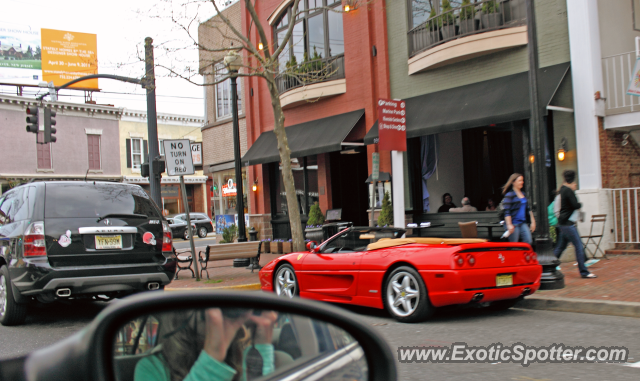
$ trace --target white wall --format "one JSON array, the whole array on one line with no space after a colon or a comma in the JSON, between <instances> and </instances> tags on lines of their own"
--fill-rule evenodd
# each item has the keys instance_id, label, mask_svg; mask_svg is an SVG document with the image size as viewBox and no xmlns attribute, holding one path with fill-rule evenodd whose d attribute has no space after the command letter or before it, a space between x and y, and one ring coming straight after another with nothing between
<instances>
[{"instance_id":1,"label":"white wall","mask_svg":"<svg viewBox=\"0 0 640 381\"><path fill-rule=\"evenodd\" d=\"M430 196L430 212L437 212L437 210L442 204L442 195L445 193L451 193L455 206L461 206L460 202L464 195L464 182L463 159L461 131L453 131L455 132L442 133L438 135L439 143L439 162L437 170L427 182L427 186Z\"/></svg>"}]
</instances>

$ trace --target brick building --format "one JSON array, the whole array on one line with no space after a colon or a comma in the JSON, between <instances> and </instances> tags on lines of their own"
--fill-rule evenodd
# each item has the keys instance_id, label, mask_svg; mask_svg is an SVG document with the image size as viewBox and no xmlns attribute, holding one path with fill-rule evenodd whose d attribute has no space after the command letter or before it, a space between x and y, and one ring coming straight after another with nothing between
<instances>
[{"instance_id":1,"label":"brick building","mask_svg":"<svg viewBox=\"0 0 640 381\"><path fill-rule=\"evenodd\" d=\"M206 49L218 49L231 46L233 34L217 15L198 26L198 41L201 46L199 60L200 64L199 69L204 78L206 83L211 84L205 86L205 124L202 128L204 168L204 174L208 176L207 187L209 192L207 198L207 211L212 218L232 218L236 213L235 172L230 80L215 84L228 73L223 63L226 52L213 52ZM246 121L244 110L244 95L243 78L238 78L237 83L241 154L245 154L247 145ZM220 12L231 21L237 30L241 30L241 10L239 2L234 2ZM245 213L252 213L250 202L246 199L247 191L246 169L243 169L243 189L245 197Z\"/></svg>"},{"instance_id":2,"label":"brick building","mask_svg":"<svg viewBox=\"0 0 640 381\"><path fill-rule=\"evenodd\" d=\"M280 43L290 21L295 20L292 40L279 58L281 68L289 67L300 73L311 65L327 72L317 80L306 82L281 73L276 79L285 118L285 125L291 153L295 184L300 206L300 211L288 211L281 178L280 161L273 132L274 116L267 84L262 78L253 77L245 79L244 86L248 149L242 160L247 169L248 183L257 185L257 192L249 192L253 218L262 220L257 225L261 237L290 238L289 213L300 213L304 225L311 205L317 201L324 214L329 210L341 210L341 220L352 222L357 225L368 225L368 190L366 182L371 170L371 153L377 150L375 144L365 148L363 138L376 122L376 105L378 98L389 98L389 85L385 7L378 5L367 5L344 12L340 1L326 0L302 0L299 5L301 12L296 20L290 0L266 0L255 4L257 15L264 28L272 53ZM242 2L242 31L257 47L258 33ZM389 153L382 152L380 170L390 172Z\"/></svg>"}]
</instances>

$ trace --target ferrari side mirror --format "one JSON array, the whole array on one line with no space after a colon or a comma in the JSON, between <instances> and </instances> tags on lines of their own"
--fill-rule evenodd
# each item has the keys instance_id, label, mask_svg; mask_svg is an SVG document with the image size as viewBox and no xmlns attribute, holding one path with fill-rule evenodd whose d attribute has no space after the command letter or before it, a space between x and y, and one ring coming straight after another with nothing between
<instances>
[{"instance_id":1,"label":"ferrari side mirror","mask_svg":"<svg viewBox=\"0 0 640 381\"><path fill-rule=\"evenodd\" d=\"M318 245L316 241L311 241L306 244L306 246L307 250L312 253L316 253L317 251Z\"/></svg>"}]
</instances>

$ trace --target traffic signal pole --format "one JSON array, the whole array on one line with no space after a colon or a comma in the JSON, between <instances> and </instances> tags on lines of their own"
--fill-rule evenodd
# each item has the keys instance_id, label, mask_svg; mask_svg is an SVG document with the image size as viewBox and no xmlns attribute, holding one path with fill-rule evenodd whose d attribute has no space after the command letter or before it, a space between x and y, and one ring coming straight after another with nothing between
<instances>
[{"instance_id":1,"label":"traffic signal pole","mask_svg":"<svg viewBox=\"0 0 640 381\"><path fill-rule=\"evenodd\" d=\"M55 92L79 82L92 79L100 78L111 79L140 85L146 89L147 103L148 138L149 142L149 165L150 173L149 180L151 197L158 207L162 207L161 192L161 179L160 172L158 138L155 87L154 59L153 50L152 39L148 37L145 40L145 76L141 79L114 75L106 74L96 74L84 76L73 80L55 88ZM51 94L46 93L36 98L37 100L41 100L46 96Z\"/></svg>"}]
</instances>

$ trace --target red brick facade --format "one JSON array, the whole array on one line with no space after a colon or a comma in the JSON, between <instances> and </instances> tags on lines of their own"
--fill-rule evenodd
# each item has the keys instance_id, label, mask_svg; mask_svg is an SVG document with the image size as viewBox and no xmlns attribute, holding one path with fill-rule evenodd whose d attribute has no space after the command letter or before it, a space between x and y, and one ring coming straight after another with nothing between
<instances>
[{"instance_id":1,"label":"red brick facade","mask_svg":"<svg viewBox=\"0 0 640 381\"><path fill-rule=\"evenodd\" d=\"M640 148L633 138L629 137L627 146L622 146L623 136L626 132L611 130L605 130L603 127L603 119L599 117L599 133L601 157L602 183L602 188L619 188L640 187Z\"/></svg>"},{"instance_id":2,"label":"red brick facade","mask_svg":"<svg viewBox=\"0 0 640 381\"><path fill-rule=\"evenodd\" d=\"M376 120L376 105L378 98L390 98L389 73L385 8L386 4L383 0L372 3L364 3L359 9L343 14L343 29L344 27L346 93L314 102L305 104L285 110L285 127L361 109L365 110L364 120L365 126L362 136L372 127ZM247 128L247 139L249 148L262 133L273 129L274 119L269 92L265 80L258 77L251 77L244 80L244 94L247 94L245 107ZM270 213L269 198L268 191L267 175L260 164L249 168L249 182L258 181L258 192L254 192L250 195L254 213L261 214ZM318 181L320 205L323 212L331 208L331 187L329 174L328 155L318 155L319 177ZM283 0L266 0L255 3L256 10L269 42L274 43L273 29L268 24L267 19ZM255 25L249 29L251 19L242 1L242 31L257 45L258 33ZM390 152L381 152L380 171L390 172ZM371 170L371 153L377 151L377 145L367 147L369 174ZM376 56L373 55L375 45ZM249 95L253 89L253 97Z\"/></svg>"}]
</instances>

